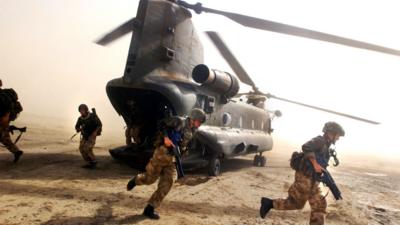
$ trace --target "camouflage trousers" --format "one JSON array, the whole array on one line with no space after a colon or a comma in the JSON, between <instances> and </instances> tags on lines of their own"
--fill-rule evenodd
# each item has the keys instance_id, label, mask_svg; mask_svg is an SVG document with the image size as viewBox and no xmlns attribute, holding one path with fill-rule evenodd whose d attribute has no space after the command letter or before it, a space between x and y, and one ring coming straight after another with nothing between
<instances>
[{"instance_id":1,"label":"camouflage trousers","mask_svg":"<svg viewBox=\"0 0 400 225\"><path fill-rule=\"evenodd\" d=\"M80 142L79 149L81 154L83 158L86 162L92 162L96 161L95 154L94 156L93 150L96 141L96 137L92 138L90 138L86 140L87 139L82 138Z\"/></svg>"},{"instance_id":2,"label":"camouflage trousers","mask_svg":"<svg viewBox=\"0 0 400 225\"><path fill-rule=\"evenodd\" d=\"M12 142L8 128L9 127L0 127L0 141L11 153L15 153L19 151L21 150Z\"/></svg>"},{"instance_id":3,"label":"camouflage trousers","mask_svg":"<svg viewBox=\"0 0 400 225\"><path fill-rule=\"evenodd\" d=\"M324 216L326 212L327 203L325 199L321 194L319 186L319 182L315 182L311 177L305 175L301 172L295 172L295 181L290 187L288 191L288 197L285 199L277 199L273 201L273 208L277 210L289 210L302 209L307 201L309 202L311 208L310 225L324 225Z\"/></svg>"},{"instance_id":4,"label":"camouflage trousers","mask_svg":"<svg viewBox=\"0 0 400 225\"><path fill-rule=\"evenodd\" d=\"M152 195L147 203L155 208L159 207L161 203L165 197L169 192L173 184L173 179L175 168L173 158L169 153L168 155L168 150L163 144L155 149L152 157L146 167L146 172L136 176L135 181L137 185L149 185L155 182L159 177L158 187L156 191Z\"/></svg>"}]
</instances>

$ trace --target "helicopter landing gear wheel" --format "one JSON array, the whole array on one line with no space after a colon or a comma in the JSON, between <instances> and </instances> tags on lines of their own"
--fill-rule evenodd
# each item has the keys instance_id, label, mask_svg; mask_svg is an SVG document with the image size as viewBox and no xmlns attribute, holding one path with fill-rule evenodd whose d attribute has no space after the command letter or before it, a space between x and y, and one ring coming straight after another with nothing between
<instances>
[{"instance_id":1,"label":"helicopter landing gear wheel","mask_svg":"<svg viewBox=\"0 0 400 225\"><path fill-rule=\"evenodd\" d=\"M208 167L208 175L211 176L216 176L220 175L221 171L221 163L219 158L218 157L214 157L210 159Z\"/></svg>"},{"instance_id":2,"label":"helicopter landing gear wheel","mask_svg":"<svg viewBox=\"0 0 400 225\"><path fill-rule=\"evenodd\" d=\"M265 167L267 161L266 157L261 155L260 153L259 155L255 155L253 162L253 165L257 167Z\"/></svg>"}]
</instances>

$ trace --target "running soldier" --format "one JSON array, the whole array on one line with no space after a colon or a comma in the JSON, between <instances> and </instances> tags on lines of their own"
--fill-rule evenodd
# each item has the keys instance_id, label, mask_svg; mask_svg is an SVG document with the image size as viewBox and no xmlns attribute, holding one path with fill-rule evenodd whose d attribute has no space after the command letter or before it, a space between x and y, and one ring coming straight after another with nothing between
<instances>
[{"instance_id":1,"label":"running soldier","mask_svg":"<svg viewBox=\"0 0 400 225\"><path fill-rule=\"evenodd\" d=\"M153 210L159 206L172 187L175 168L174 162L173 147L180 146L182 152L186 152L188 144L191 140L195 131L206 121L206 114L200 109L195 108L190 113L189 117L185 119L178 117L171 117L164 121L164 127L160 132L155 143L155 149L152 157L146 167L146 172L133 177L127 184L127 191L132 190L137 185L149 185L153 183L158 179L159 179L158 187L151 197L143 213L146 217L153 219L160 219L159 215Z\"/></svg>"},{"instance_id":2,"label":"running soldier","mask_svg":"<svg viewBox=\"0 0 400 225\"><path fill-rule=\"evenodd\" d=\"M335 143L340 137L345 135L345 132L339 124L335 122L326 122L323 128L323 136L318 136L305 143L302 147L303 155L297 166L297 165L292 166L293 156L291 161L291 165L293 168L297 168L295 174L295 180L288 190L288 197L285 199L276 199L274 200L264 197L261 200L260 215L263 219L272 208L278 210L294 210L304 208L306 202L308 201L311 208L310 225L324 225L324 216L326 212L327 204L324 196L322 196L319 186L319 182L313 178L314 173L321 174L327 167L331 155L329 151L331 145Z\"/></svg>"},{"instance_id":3,"label":"running soldier","mask_svg":"<svg viewBox=\"0 0 400 225\"><path fill-rule=\"evenodd\" d=\"M96 113L94 108L92 109L92 113L90 113L87 105L82 104L77 108L81 115L78 119L75 127L76 133L81 132L81 138L79 148L81 154L83 158L87 164L81 167L88 169L92 169L96 168L97 162L93 150L96 141L96 137L100 135L102 128L102 124Z\"/></svg>"}]
</instances>

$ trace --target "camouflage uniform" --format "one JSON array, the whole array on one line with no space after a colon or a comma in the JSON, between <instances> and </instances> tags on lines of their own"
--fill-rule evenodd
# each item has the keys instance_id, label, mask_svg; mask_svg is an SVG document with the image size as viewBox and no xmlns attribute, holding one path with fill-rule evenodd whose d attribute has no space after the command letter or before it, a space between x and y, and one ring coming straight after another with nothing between
<instances>
[{"instance_id":1,"label":"camouflage uniform","mask_svg":"<svg viewBox=\"0 0 400 225\"><path fill-rule=\"evenodd\" d=\"M173 182L173 178L175 170L174 159L173 155L170 153L171 149L169 149L165 146L163 142L163 138L167 135L168 131L174 129L178 131L182 134L182 138L179 143L178 143L171 139L175 145L180 145L182 151L186 151L186 147L190 141L195 130L189 127L188 119L184 120L178 117L173 117L163 122L165 126L162 132L160 132L157 139L155 144L156 148L154 152L152 157L146 167L146 172L138 175L135 177L135 181L136 185L149 185L155 182L159 178L158 188L153 194L148 202L148 204L155 208L159 207L162 201L171 189Z\"/></svg>"},{"instance_id":2,"label":"camouflage uniform","mask_svg":"<svg viewBox=\"0 0 400 225\"><path fill-rule=\"evenodd\" d=\"M12 142L9 131L9 127L1 126L0 129L0 141L10 152L15 154L16 153L20 151L20 149Z\"/></svg>"},{"instance_id":3,"label":"camouflage uniform","mask_svg":"<svg viewBox=\"0 0 400 225\"><path fill-rule=\"evenodd\" d=\"M319 183L312 178L311 165L308 161L308 157L315 157L318 163L324 168L328 167L329 155L329 148L331 144L325 136L317 136L303 145L302 149L305 155L305 158L302 165L303 171L296 171L295 176L295 180L288 190L288 197L285 199L277 199L273 200L273 208L277 210L289 210L302 209L307 201L309 202L311 208L310 225L320 225L324 224L324 216L326 212L327 203L325 199L321 194Z\"/></svg>"},{"instance_id":4,"label":"camouflage uniform","mask_svg":"<svg viewBox=\"0 0 400 225\"><path fill-rule=\"evenodd\" d=\"M0 100L1 104L0 105L2 106L0 109L0 116L4 116L6 112L9 112L9 121L14 121L23 110L21 103L19 102L17 93L12 89L1 89L0 87Z\"/></svg>"},{"instance_id":5,"label":"camouflage uniform","mask_svg":"<svg viewBox=\"0 0 400 225\"><path fill-rule=\"evenodd\" d=\"M9 127L9 123L17 118L18 114L24 110L18 100L18 96L16 92L12 89L1 89L0 85L0 116L4 124L0 124L0 141L9 151L15 155L23 153L12 141L10 135Z\"/></svg>"},{"instance_id":6,"label":"camouflage uniform","mask_svg":"<svg viewBox=\"0 0 400 225\"><path fill-rule=\"evenodd\" d=\"M95 132L96 128L97 130L101 129L102 125L101 121L100 120L97 116L97 115L93 113L89 113L88 116L84 117L79 117L77 122L75 126L75 128L78 132L81 128L82 139L81 137L79 148L81 154L84 160L89 163L97 161L96 160L95 155L94 156L93 149L95 145L97 135L91 135Z\"/></svg>"}]
</instances>

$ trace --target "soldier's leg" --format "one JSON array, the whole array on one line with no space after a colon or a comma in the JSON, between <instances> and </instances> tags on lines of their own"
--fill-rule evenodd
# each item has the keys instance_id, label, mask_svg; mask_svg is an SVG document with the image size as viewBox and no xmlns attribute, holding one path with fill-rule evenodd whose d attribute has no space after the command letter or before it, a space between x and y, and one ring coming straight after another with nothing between
<instances>
[{"instance_id":1,"label":"soldier's leg","mask_svg":"<svg viewBox=\"0 0 400 225\"><path fill-rule=\"evenodd\" d=\"M9 133L8 130L5 129L0 131L0 142L12 153L17 154L15 153L20 152L20 150L12 141Z\"/></svg>"},{"instance_id":2,"label":"soldier's leg","mask_svg":"<svg viewBox=\"0 0 400 225\"><path fill-rule=\"evenodd\" d=\"M310 178L299 172L296 172L295 177L295 181L290 187L288 191L288 197L285 199L277 199L273 200L273 208L277 210L291 210L302 209L304 206L309 197L310 189L311 191L312 182L311 178Z\"/></svg>"},{"instance_id":3,"label":"soldier's leg","mask_svg":"<svg viewBox=\"0 0 400 225\"><path fill-rule=\"evenodd\" d=\"M317 183L313 186L308 200L311 208L310 223L310 225L323 225L324 223L324 217L326 212L327 204L326 200L321 194L320 188L319 188Z\"/></svg>"},{"instance_id":4,"label":"soldier's leg","mask_svg":"<svg viewBox=\"0 0 400 225\"><path fill-rule=\"evenodd\" d=\"M96 141L96 137L92 138L88 138L90 139L86 142L86 153L88 157L91 161L92 162L96 162L96 158L94 154L93 149L95 145Z\"/></svg>"},{"instance_id":5,"label":"soldier's leg","mask_svg":"<svg viewBox=\"0 0 400 225\"><path fill-rule=\"evenodd\" d=\"M148 185L154 183L159 177L162 170L163 164L163 160L162 162L163 156L163 150L161 145L160 147L156 148L154 152L152 157L149 162L146 166L146 172L144 173L138 174L135 178L135 185Z\"/></svg>"},{"instance_id":6,"label":"soldier's leg","mask_svg":"<svg viewBox=\"0 0 400 225\"><path fill-rule=\"evenodd\" d=\"M87 152L85 148L86 148L87 144L86 146L86 140L82 139L81 139L79 147L79 152L80 150L81 155L86 162L90 162L90 159L86 152Z\"/></svg>"},{"instance_id":7,"label":"soldier's leg","mask_svg":"<svg viewBox=\"0 0 400 225\"><path fill-rule=\"evenodd\" d=\"M93 138L95 139L83 140L82 138L80 149L82 155L85 160L85 161L90 162L95 162L96 160L96 158L93 152L93 149L95 145L95 140L97 139Z\"/></svg>"},{"instance_id":8,"label":"soldier's leg","mask_svg":"<svg viewBox=\"0 0 400 225\"><path fill-rule=\"evenodd\" d=\"M160 179L159 181L157 190L154 192L149 201L148 204L154 207L155 208L159 207L161 203L165 197L169 192L173 184L173 179L175 168L174 164L172 163L169 165L164 167L161 172Z\"/></svg>"}]
</instances>

